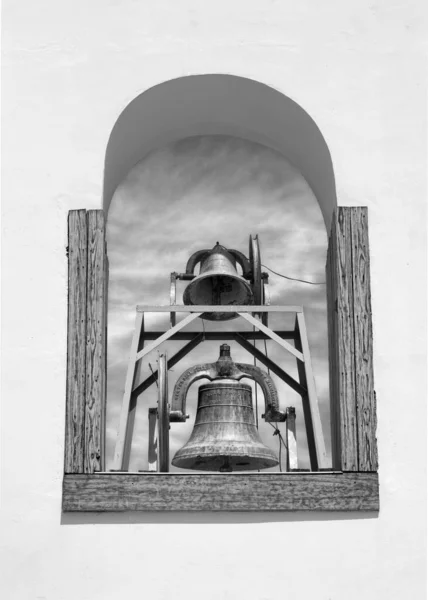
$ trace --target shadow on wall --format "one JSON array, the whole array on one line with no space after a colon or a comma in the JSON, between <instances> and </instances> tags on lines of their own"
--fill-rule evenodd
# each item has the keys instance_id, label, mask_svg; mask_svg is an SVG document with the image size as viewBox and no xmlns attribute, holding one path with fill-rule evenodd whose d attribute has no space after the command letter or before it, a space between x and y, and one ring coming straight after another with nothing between
<instances>
[{"instance_id":1,"label":"shadow on wall","mask_svg":"<svg viewBox=\"0 0 428 600\"><path fill-rule=\"evenodd\" d=\"M61 525L100 524L142 524L146 523L173 524L226 524L259 523L270 523L312 521L332 521L377 519L379 515L375 512L362 513L358 512L331 513L315 512L295 512L291 513L277 512L194 512L172 512L162 513L148 512L144 513L138 512L126 512L122 513L61 513Z\"/></svg>"},{"instance_id":2,"label":"shadow on wall","mask_svg":"<svg viewBox=\"0 0 428 600\"><path fill-rule=\"evenodd\" d=\"M106 214L115 191L132 167L150 152L183 138L201 135L226 135L238 137L262 144L279 152L300 172L309 184L320 206L328 232L332 214L337 204L334 175L330 153L321 132L311 117L295 102L275 89L256 81L231 75L219 74L206 74L179 78L158 85L137 96L121 113L111 133L106 152L104 179L103 206Z\"/></svg>"}]
</instances>

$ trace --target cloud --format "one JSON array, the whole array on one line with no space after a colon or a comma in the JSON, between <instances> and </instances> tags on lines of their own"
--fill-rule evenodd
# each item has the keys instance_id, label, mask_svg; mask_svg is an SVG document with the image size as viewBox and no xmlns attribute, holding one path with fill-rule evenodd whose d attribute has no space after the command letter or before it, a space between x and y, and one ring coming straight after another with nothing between
<instances>
[{"instance_id":1,"label":"cloud","mask_svg":"<svg viewBox=\"0 0 428 600\"><path fill-rule=\"evenodd\" d=\"M107 440L109 457L113 451L137 304L169 304L169 276L172 271L183 271L190 255L197 250L213 247L216 241L247 254L249 234L259 233L263 263L276 271L294 277L324 282L327 237L319 206L306 181L280 154L261 145L225 136L204 136L180 141L161 150L153 152L131 170L114 195L108 216L107 237L110 269L108 333L108 395ZM304 305L314 369L326 439L329 444L327 333L325 286L311 286L288 280L269 273L269 287L273 304ZM134 434L131 467L143 464L147 459L147 408L156 405L156 389L153 385L139 400ZM191 365L216 359L219 345L205 343L178 364L170 374L170 390L181 372ZM282 397L292 399L298 411L297 427L300 438L305 438L299 397L279 381ZM192 423L171 429L171 447L174 452L191 432ZM284 356L274 342L268 342L269 353L294 373L293 359ZM149 321L152 328L166 328L168 316L157 316ZM236 346L234 359L251 363L252 357ZM261 436L277 449L277 440L266 427ZM148 361L154 366L156 355L155 351L143 365L143 376L150 374ZM276 317L279 328L293 327L292 319ZM164 345L169 355L176 351L180 344L171 342ZM206 322L205 327L231 328L234 323L214 324ZM195 388L189 402L194 414L197 395ZM302 457L307 463L307 450L302 445ZM202 322L198 321L194 327L201 329Z\"/></svg>"}]
</instances>

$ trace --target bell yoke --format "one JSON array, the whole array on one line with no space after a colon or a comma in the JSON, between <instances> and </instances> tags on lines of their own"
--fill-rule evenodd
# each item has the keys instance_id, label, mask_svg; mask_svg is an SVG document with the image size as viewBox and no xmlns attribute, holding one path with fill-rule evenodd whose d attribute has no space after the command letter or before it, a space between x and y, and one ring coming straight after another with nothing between
<instances>
[{"instance_id":1,"label":"bell yoke","mask_svg":"<svg viewBox=\"0 0 428 600\"><path fill-rule=\"evenodd\" d=\"M186 370L177 381L174 389L170 414L170 422L184 422L186 418L186 399L188 390L194 382L203 378L208 378L212 382L199 387L198 405L194 428L188 441L174 456L172 464L180 468L213 471L235 471L264 469L278 465L278 460L274 452L263 443L255 425L252 401L252 391L250 385L239 383L244 377L254 380L262 389L265 400L265 412L263 418L268 422L286 421L286 413L280 410L276 387L269 375L256 366L233 362L230 353L230 346L224 343L220 348L220 355L217 362L197 365Z\"/></svg>"}]
</instances>

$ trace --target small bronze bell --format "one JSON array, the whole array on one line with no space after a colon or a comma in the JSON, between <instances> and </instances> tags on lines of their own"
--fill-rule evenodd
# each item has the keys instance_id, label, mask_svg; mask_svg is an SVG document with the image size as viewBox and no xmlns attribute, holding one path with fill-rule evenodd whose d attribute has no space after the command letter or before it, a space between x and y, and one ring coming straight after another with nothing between
<instances>
[{"instance_id":1,"label":"small bronze bell","mask_svg":"<svg viewBox=\"0 0 428 600\"><path fill-rule=\"evenodd\" d=\"M199 387L198 405L194 428L188 441L174 456L172 464L180 468L220 472L264 469L278 465L278 459L274 452L263 443L255 425L252 401L251 387L238 381L244 377L253 379L261 386L265 399L265 421L285 421L285 413L278 410L278 399L275 386L271 378L259 368L252 365L236 364L231 360L230 347L224 343L220 349L220 357L216 363L200 365L188 369L178 380L174 389L170 417L170 422L185 421L185 404L188 389L193 382L206 377L213 382Z\"/></svg>"},{"instance_id":2,"label":"small bronze bell","mask_svg":"<svg viewBox=\"0 0 428 600\"><path fill-rule=\"evenodd\" d=\"M253 292L249 279L251 275L250 263L243 254L235 250L228 250L217 242L213 249L198 251L191 256L186 267L186 275L192 275L197 264L201 261L200 273L191 282L184 291L183 299L184 305L244 305L253 304ZM237 313L204 313L203 318L210 320L226 320L235 318ZM236 261L240 264L243 270L243 276L239 275L236 269Z\"/></svg>"}]
</instances>

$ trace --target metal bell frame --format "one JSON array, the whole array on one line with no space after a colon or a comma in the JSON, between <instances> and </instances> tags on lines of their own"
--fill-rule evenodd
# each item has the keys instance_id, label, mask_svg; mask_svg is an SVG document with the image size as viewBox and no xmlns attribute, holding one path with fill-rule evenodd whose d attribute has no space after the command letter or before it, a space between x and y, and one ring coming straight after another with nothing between
<instances>
[{"instance_id":1,"label":"metal bell frame","mask_svg":"<svg viewBox=\"0 0 428 600\"><path fill-rule=\"evenodd\" d=\"M255 303L251 305L176 305L176 280L190 281L197 276L187 273L171 273L170 306L137 306L134 332L130 353L112 471L128 471L138 397L155 382L158 386L158 407L148 409L149 423L148 450L150 472L160 472L165 473L169 471L169 451L170 407L168 403L168 371L203 341L234 340L301 396L307 437L311 471L329 470L312 368L303 307L299 306L275 306L268 304L268 275L262 272L258 236L250 236L249 253L252 276L251 283ZM208 313L233 313L253 326L254 331L184 332L184 327ZM253 345L249 341L262 339L274 341L297 359L298 381ZM141 359L167 341L189 341L168 360L166 351L158 355L158 369L140 383ZM297 470L297 450L295 432L295 408L289 406L286 410L287 470ZM144 317L145 313L166 313L170 313L170 328L166 331L144 331ZM273 331L268 325L268 316L270 312L281 313L292 313L296 315L294 329ZM177 324L176 312L189 314ZM286 340L293 340L294 346L290 343Z\"/></svg>"}]
</instances>

